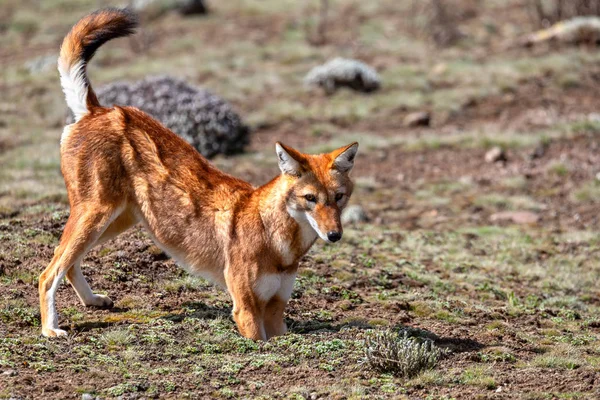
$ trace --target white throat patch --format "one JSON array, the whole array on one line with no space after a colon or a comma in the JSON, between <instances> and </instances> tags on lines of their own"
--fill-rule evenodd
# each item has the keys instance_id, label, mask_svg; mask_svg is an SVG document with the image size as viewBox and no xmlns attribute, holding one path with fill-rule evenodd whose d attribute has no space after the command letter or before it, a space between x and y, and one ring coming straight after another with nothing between
<instances>
[{"instance_id":1,"label":"white throat patch","mask_svg":"<svg viewBox=\"0 0 600 400\"><path fill-rule=\"evenodd\" d=\"M303 248L307 248L313 243L316 238L317 234L321 237L323 237L319 231L315 221L311 218L304 212L295 210L287 206L287 210L291 217L299 224L302 243Z\"/></svg>"}]
</instances>

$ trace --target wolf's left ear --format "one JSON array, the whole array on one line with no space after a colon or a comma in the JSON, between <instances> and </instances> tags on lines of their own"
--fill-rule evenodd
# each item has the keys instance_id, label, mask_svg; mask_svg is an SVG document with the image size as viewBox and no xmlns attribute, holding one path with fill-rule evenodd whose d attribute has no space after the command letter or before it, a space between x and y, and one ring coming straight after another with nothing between
<instances>
[{"instance_id":1,"label":"wolf's left ear","mask_svg":"<svg viewBox=\"0 0 600 400\"><path fill-rule=\"evenodd\" d=\"M332 168L344 173L348 173L352 169L354 165L354 161L358 148L358 144L359 143L355 142L351 144L335 150L331 153L334 159L333 163Z\"/></svg>"}]
</instances>

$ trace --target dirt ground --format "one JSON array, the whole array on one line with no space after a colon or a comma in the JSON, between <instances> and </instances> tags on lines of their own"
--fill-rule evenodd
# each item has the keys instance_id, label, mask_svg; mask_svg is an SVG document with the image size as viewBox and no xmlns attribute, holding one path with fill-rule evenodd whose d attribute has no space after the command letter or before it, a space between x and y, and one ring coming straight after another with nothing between
<instances>
[{"instance_id":1,"label":"dirt ground","mask_svg":"<svg viewBox=\"0 0 600 400\"><path fill-rule=\"evenodd\" d=\"M146 22L137 38L103 46L89 68L92 84L169 73L204 86L232 102L253 130L247 154L213 159L218 167L260 186L278 173L273 143L278 140L308 152L324 151L357 139L361 145L353 174L357 187L350 203L364 207L370 221L347 225L342 243L317 243L303 259L286 315L290 333L263 344L240 338L231 319L231 301L228 294L178 268L139 227L88 253L82 268L93 290L110 296L116 305L109 309L87 309L80 304L68 283L58 289L59 324L70 333L66 340L41 337L36 280L49 261L70 212L59 167L58 143L66 110L54 66L32 71L26 61L56 54L62 37L77 19L105 2L53 0L42 3L9 0L0 17L0 65L2 72L0 108L0 398L124 398L233 398L348 399L371 398L447 399L600 399L600 136L599 57L596 48L552 44L524 49L505 45L533 28L522 1L480 2L475 16L459 20L463 39L451 48L436 49L424 34L411 28L410 2L332 1L327 44L317 47L306 40L306 29L314 28L319 2L243 1L212 5L209 16L184 18L173 12ZM365 360L365 340L382 329L410 329L430 338L447 353L435 368L408 379L376 371ZM356 57L374 66L382 76L382 90L367 95L343 90L331 96L302 87L302 77L311 67L338 55ZM430 112L430 127L405 127L404 118L414 111ZM485 154L494 147L502 148L502 159L487 163ZM456 1L465 10L475 2Z\"/></svg>"}]
</instances>

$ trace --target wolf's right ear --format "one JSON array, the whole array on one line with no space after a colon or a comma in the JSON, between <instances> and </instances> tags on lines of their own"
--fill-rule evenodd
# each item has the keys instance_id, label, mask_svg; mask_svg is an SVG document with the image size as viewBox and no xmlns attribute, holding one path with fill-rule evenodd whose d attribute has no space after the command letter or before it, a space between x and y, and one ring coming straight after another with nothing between
<instances>
[{"instance_id":1,"label":"wolf's right ear","mask_svg":"<svg viewBox=\"0 0 600 400\"><path fill-rule=\"evenodd\" d=\"M277 154L279 167L282 173L295 176L300 176L303 170L302 165L303 158L301 154L295 150L278 142L276 144L276 152Z\"/></svg>"}]
</instances>

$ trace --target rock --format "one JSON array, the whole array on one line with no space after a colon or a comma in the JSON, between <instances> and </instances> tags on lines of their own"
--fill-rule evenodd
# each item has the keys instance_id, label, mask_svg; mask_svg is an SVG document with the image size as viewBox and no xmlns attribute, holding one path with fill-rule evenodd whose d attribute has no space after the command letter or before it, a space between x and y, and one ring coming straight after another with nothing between
<instances>
[{"instance_id":1,"label":"rock","mask_svg":"<svg viewBox=\"0 0 600 400\"><path fill-rule=\"evenodd\" d=\"M463 185L469 186L474 184L475 182L474 178L472 176L464 175L465 176L461 176L458 181Z\"/></svg>"},{"instance_id":2,"label":"rock","mask_svg":"<svg viewBox=\"0 0 600 400\"><path fill-rule=\"evenodd\" d=\"M93 400L96 398L91 394L87 393L83 393L85 394L82 394L81 400Z\"/></svg>"},{"instance_id":3,"label":"rock","mask_svg":"<svg viewBox=\"0 0 600 400\"><path fill-rule=\"evenodd\" d=\"M379 89L381 85L379 76L373 68L357 60L340 58L335 58L325 64L315 67L305 76L304 80L305 86L316 86L321 87L325 90L327 94L331 94L341 87L347 87L354 90L364 92L371 92Z\"/></svg>"},{"instance_id":4,"label":"rock","mask_svg":"<svg viewBox=\"0 0 600 400\"><path fill-rule=\"evenodd\" d=\"M357 223L368 222L369 219L363 207L359 205L351 205L346 208L342 213L341 220L343 224L350 224Z\"/></svg>"},{"instance_id":5,"label":"rock","mask_svg":"<svg viewBox=\"0 0 600 400\"><path fill-rule=\"evenodd\" d=\"M595 177L596 181L600 182L600 172L596 173Z\"/></svg>"},{"instance_id":6,"label":"rock","mask_svg":"<svg viewBox=\"0 0 600 400\"><path fill-rule=\"evenodd\" d=\"M431 116L429 112L414 112L410 113L405 117L403 122L406 127L429 126L431 121Z\"/></svg>"},{"instance_id":7,"label":"rock","mask_svg":"<svg viewBox=\"0 0 600 400\"><path fill-rule=\"evenodd\" d=\"M7 370L2 373L3 377L4 376L12 377L18 375L17 371L13 370Z\"/></svg>"},{"instance_id":8,"label":"rock","mask_svg":"<svg viewBox=\"0 0 600 400\"><path fill-rule=\"evenodd\" d=\"M541 143L530 153L529 157L533 160L533 159L537 159L543 157L546 152L548 145L545 143Z\"/></svg>"},{"instance_id":9,"label":"rock","mask_svg":"<svg viewBox=\"0 0 600 400\"><path fill-rule=\"evenodd\" d=\"M184 15L207 14L209 9L205 5L203 0L188 0L184 2L183 1L178 10L180 14Z\"/></svg>"},{"instance_id":10,"label":"rock","mask_svg":"<svg viewBox=\"0 0 600 400\"><path fill-rule=\"evenodd\" d=\"M134 82L115 82L100 88L97 93L100 103L105 106L119 105L136 107L156 118L163 124L196 148L203 156L210 158L218 154L236 154L242 152L249 141L250 130L242 121L239 115L235 112L230 104L218 96L201 88L197 88L179 79L167 76L150 77ZM75 120L70 116L66 122L71 124Z\"/></svg>"},{"instance_id":11,"label":"rock","mask_svg":"<svg viewBox=\"0 0 600 400\"><path fill-rule=\"evenodd\" d=\"M130 3L130 7L140 14L141 16L150 20L156 19L161 17L170 11L174 10L185 16L197 14L208 14L208 9L202 0L132 0Z\"/></svg>"},{"instance_id":12,"label":"rock","mask_svg":"<svg viewBox=\"0 0 600 400\"><path fill-rule=\"evenodd\" d=\"M485 157L485 161L488 163L494 163L500 161L506 161L506 155L504 151L501 147L497 146L495 146L486 152Z\"/></svg>"},{"instance_id":13,"label":"rock","mask_svg":"<svg viewBox=\"0 0 600 400\"><path fill-rule=\"evenodd\" d=\"M533 212L527 211L507 211L495 213L490 216L490 221L495 222L511 222L517 224L536 224L540 219L539 215Z\"/></svg>"},{"instance_id":14,"label":"rock","mask_svg":"<svg viewBox=\"0 0 600 400\"><path fill-rule=\"evenodd\" d=\"M437 63L432 70L432 73L435 75L440 75L445 74L448 70L448 65L445 63Z\"/></svg>"}]
</instances>

